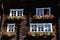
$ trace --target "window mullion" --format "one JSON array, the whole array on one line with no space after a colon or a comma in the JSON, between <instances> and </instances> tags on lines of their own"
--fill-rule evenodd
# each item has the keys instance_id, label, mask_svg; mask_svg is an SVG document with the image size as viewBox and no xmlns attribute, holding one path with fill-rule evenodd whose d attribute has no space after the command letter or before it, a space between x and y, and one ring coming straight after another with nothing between
<instances>
[{"instance_id":1,"label":"window mullion","mask_svg":"<svg viewBox=\"0 0 60 40\"><path fill-rule=\"evenodd\" d=\"M51 13L50 14L51 10L49 7L49 16Z\"/></svg>"},{"instance_id":2,"label":"window mullion","mask_svg":"<svg viewBox=\"0 0 60 40\"><path fill-rule=\"evenodd\" d=\"M39 32L38 29L38 23L37 26L37 32Z\"/></svg>"},{"instance_id":3,"label":"window mullion","mask_svg":"<svg viewBox=\"0 0 60 40\"><path fill-rule=\"evenodd\" d=\"M9 32L9 25L7 25L7 32Z\"/></svg>"},{"instance_id":4,"label":"window mullion","mask_svg":"<svg viewBox=\"0 0 60 40\"><path fill-rule=\"evenodd\" d=\"M16 16L18 16L18 11L16 11Z\"/></svg>"},{"instance_id":5,"label":"window mullion","mask_svg":"<svg viewBox=\"0 0 60 40\"><path fill-rule=\"evenodd\" d=\"M42 15L44 15L44 8L42 8Z\"/></svg>"},{"instance_id":6,"label":"window mullion","mask_svg":"<svg viewBox=\"0 0 60 40\"><path fill-rule=\"evenodd\" d=\"M43 24L44 28L44 33L45 31L45 24Z\"/></svg>"},{"instance_id":7,"label":"window mullion","mask_svg":"<svg viewBox=\"0 0 60 40\"><path fill-rule=\"evenodd\" d=\"M14 24L13 31L14 33L15 31L15 26Z\"/></svg>"},{"instance_id":8,"label":"window mullion","mask_svg":"<svg viewBox=\"0 0 60 40\"><path fill-rule=\"evenodd\" d=\"M22 11L22 17L23 15L23 9Z\"/></svg>"},{"instance_id":9,"label":"window mullion","mask_svg":"<svg viewBox=\"0 0 60 40\"><path fill-rule=\"evenodd\" d=\"M14 11L11 12L13 12L12 14L14 17Z\"/></svg>"},{"instance_id":10,"label":"window mullion","mask_svg":"<svg viewBox=\"0 0 60 40\"><path fill-rule=\"evenodd\" d=\"M32 32L32 25L30 23L30 32Z\"/></svg>"},{"instance_id":11,"label":"window mullion","mask_svg":"<svg viewBox=\"0 0 60 40\"><path fill-rule=\"evenodd\" d=\"M52 28L52 24L49 25L51 25L50 29L51 27L51 33L53 31Z\"/></svg>"}]
</instances>

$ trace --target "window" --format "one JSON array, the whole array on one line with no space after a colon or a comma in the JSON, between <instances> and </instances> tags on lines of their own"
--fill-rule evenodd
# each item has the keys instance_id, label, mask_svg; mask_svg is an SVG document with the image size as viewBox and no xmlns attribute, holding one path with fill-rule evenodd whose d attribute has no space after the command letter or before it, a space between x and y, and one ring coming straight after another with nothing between
<instances>
[{"instance_id":1,"label":"window","mask_svg":"<svg viewBox=\"0 0 60 40\"><path fill-rule=\"evenodd\" d=\"M48 14L49 13L49 9L44 9L44 14Z\"/></svg>"},{"instance_id":2,"label":"window","mask_svg":"<svg viewBox=\"0 0 60 40\"><path fill-rule=\"evenodd\" d=\"M47 31L51 31L51 29L50 25L45 25L45 28L47 28Z\"/></svg>"},{"instance_id":3,"label":"window","mask_svg":"<svg viewBox=\"0 0 60 40\"><path fill-rule=\"evenodd\" d=\"M12 16L16 16L16 11L12 11L13 15L12 13Z\"/></svg>"},{"instance_id":4,"label":"window","mask_svg":"<svg viewBox=\"0 0 60 40\"><path fill-rule=\"evenodd\" d=\"M38 30L37 29L37 25L33 24L30 24L30 31L37 32Z\"/></svg>"},{"instance_id":5,"label":"window","mask_svg":"<svg viewBox=\"0 0 60 40\"><path fill-rule=\"evenodd\" d=\"M52 32L53 31L52 28L52 23L30 23L30 32Z\"/></svg>"},{"instance_id":6,"label":"window","mask_svg":"<svg viewBox=\"0 0 60 40\"><path fill-rule=\"evenodd\" d=\"M36 8L36 15L41 16L46 15L44 14L49 15L50 15L50 8Z\"/></svg>"},{"instance_id":7,"label":"window","mask_svg":"<svg viewBox=\"0 0 60 40\"><path fill-rule=\"evenodd\" d=\"M32 25L32 31L37 31L37 28L36 30L37 26L38 25Z\"/></svg>"},{"instance_id":8,"label":"window","mask_svg":"<svg viewBox=\"0 0 60 40\"><path fill-rule=\"evenodd\" d=\"M7 32L15 32L15 24L7 24Z\"/></svg>"},{"instance_id":9,"label":"window","mask_svg":"<svg viewBox=\"0 0 60 40\"><path fill-rule=\"evenodd\" d=\"M18 16L22 16L22 11L18 11Z\"/></svg>"},{"instance_id":10,"label":"window","mask_svg":"<svg viewBox=\"0 0 60 40\"><path fill-rule=\"evenodd\" d=\"M44 25L38 25L38 31L43 32L44 31L43 26Z\"/></svg>"},{"instance_id":11,"label":"window","mask_svg":"<svg viewBox=\"0 0 60 40\"><path fill-rule=\"evenodd\" d=\"M43 11L44 13L44 9L36 8L36 15L40 16L41 14L41 16L44 15Z\"/></svg>"},{"instance_id":12,"label":"window","mask_svg":"<svg viewBox=\"0 0 60 40\"><path fill-rule=\"evenodd\" d=\"M10 16L23 16L23 9L10 9Z\"/></svg>"},{"instance_id":13,"label":"window","mask_svg":"<svg viewBox=\"0 0 60 40\"><path fill-rule=\"evenodd\" d=\"M44 31L48 32L52 32L52 24L45 24Z\"/></svg>"}]
</instances>

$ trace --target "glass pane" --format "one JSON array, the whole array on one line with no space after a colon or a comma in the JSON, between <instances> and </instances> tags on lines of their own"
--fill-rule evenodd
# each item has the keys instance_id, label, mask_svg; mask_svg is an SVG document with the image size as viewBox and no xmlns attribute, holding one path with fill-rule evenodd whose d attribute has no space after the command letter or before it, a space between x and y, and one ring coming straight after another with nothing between
<instances>
[{"instance_id":1,"label":"glass pane","mask_svg":"<svg viewBox=\"0 0 60 40\"><path fill-rule=\"evenodd\" d=\"M49 9L44 9L44 13L45 15L49 15Z\"/></svg>"},{"instance_id":2,"label":"glass pane","mask_svg":"<svg viewBox=\"0 0 60 40\"><path fill-rule=\"evenodd\" d=\"M18 11L18 16L22 16L22 11Z\"/></svg>"},{"instance_id":3,"label":"glass pane","mask_svg":"<svg viewBox=\"0 0 60 40\"><path fill-rule=\"evenodd\" d=\"M36 9L36 15L41 16L39 15L43 15L44 10L42 9Z\"/></svg>"},{"instance_id":4,"label":"glass pane","mask_svg":"<svg viewBox=\"0 0 60 40\"><path fill-rule=\"evenodd\" d=\"M37 31L37 25L32 25L32 31Z\"/></svg>"},{"instance_id":5,"label":"glass pane","mask_svg":"<svg viewBox=\"0 0 60 40\"><path fill-rule=\"evenodd\" d=\"M37 25L35 25L35 31L37 31Z\"/></svg>"},{"instance_id":6,"label":"glass pane","mask_svg":"<svg viewBox=\"0 0 60 40\"><path fill-rule=\"evenodd\" d=\"M32 31L35 31L34 26L33 24L32 27Z\"/></svg>"},{"instance_id":7,"label":"glass pane","mask_svg":"<svg viewBox=\"0 0 60 40\"><path fill-rule=\"evenodd\" d=\"M48 31L48 27L49 26L45 25L45 29L46 27L45 31L47 32Z\"/></svg>"},{"instance_id":8,"label":"glass pane","mask_svg":"<svg viewBox=\"0 0 60 40\"><path fill-rule=\"evenodd\" d=\"M12 11L12 16L16 16L16 11Z\"/></svg>"},{"instance_id":9,"label":"glass pane","mask_svg":"<svg viewBox=\"0 0 60 40\"><path fill-rule=\"evenodd\" d=\"M45 28L48 28L45 30L49 32L50 30L51 32L51 26L49 25L45 25Z\"/></svg>"},{"instance_id":10,"label":"glass pane","mask_svg":"<svg viewBox=\"0 0 60 40\"><path fill-rule=\"evenodd\" d=\"M52 26L48 25L48 31L51 31L51 27Z\"/></svg>"},{"instance_id":11,"label":"glass pane","mask_svg":"<svg viewBox=\"0 0 60 40\"><path fill-rule=\"evenodd\" d=\"M9 31L11 32L15 31L13 30L14 28L13 27L15 26L13 25L9 25Z\"/></svg>"},{"instance_id":12,"label":"glass pane","mask_svg":"<svg viewBox=\"0 0 60 40\"><path fill-rule=\"evenodd\" d=\"M43 31L44 29L43 30L43 25L38 25L38 31Z\"/></svg>"}]
</instances>

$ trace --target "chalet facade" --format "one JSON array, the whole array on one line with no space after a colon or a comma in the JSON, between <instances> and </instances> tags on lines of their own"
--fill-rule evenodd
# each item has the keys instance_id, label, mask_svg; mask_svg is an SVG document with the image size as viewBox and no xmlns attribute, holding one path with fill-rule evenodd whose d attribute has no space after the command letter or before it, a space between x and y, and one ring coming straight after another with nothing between
<instances>
[{"instance_id":1,"label":"chalet facade","mask_svg":"<svg viewBox=\"0 0 60 40\"><path fill-rule=\"evenodd\" d=\"M1 16L2 22L1 22L1 37L5 36L6 37L6 40L7 40L7 37L8 37L8 39L10 39L10 40L25 40L25 38L28 32L30 32L32 36L33 37L35 38L36 37L36 33L37 33L37 35L39 35L41 40L43 40L43 39L41 39L41 35L44 38L44 36L46 36L46 40L48 38L47 36L49 36L49 38L50 38L50 36L52 36L51 40L57 40L57 23L56 23L57 21L56 21L58 19L56 18L56 13L55 13L56 9L55 9L56 8L56 5L55 4L51 2L51 4L49 4L48 2L46 4L42 4L46 2L41 3L40 4L35 1L34 1L34 4L33 1L32 2L30 1L30 2L29 1L26 1L24 2L24 1L8 1L3 3L3 7L5 8L2 10L3 12L2 16ZM29 3L26 3L26 2L29 2ZM50 40L50 39L48 39L48 40ZM43 5L45 5L43 6ZM11 3L10 3L11 2ZM31 2L31 3L30 2ZM35 2L36 2L36 3ZM36 5L35 4L36 4ZM31 8L30 7L31 7Z\"/></svg>"}]
</instances>

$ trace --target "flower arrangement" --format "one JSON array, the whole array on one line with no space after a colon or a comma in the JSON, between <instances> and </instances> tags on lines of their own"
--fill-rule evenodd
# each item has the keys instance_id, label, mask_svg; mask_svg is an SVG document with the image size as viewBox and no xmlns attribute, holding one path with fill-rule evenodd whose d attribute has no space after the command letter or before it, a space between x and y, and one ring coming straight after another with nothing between
<instances>
[{"instance_id":1,"label":"flower arrangement","mask_svg":"<svg viewBox=\"0 0 60 40\"><path fill-rule=\"evenodd\" d=\"M39 19L39 16L35 15L32 17L35 19Z\"/></svg>"},{"instance_id":2,"label":"flower arrangement","mask_svg":"<svg viewBox=\"0 0 60 40\"><path fill-rule=\"evenodd\" d=\"M31 36L32 36L32 32L28 32L28 35Z\"/></svg>"},{"instance_id":3,"label":"flower arrangement","mask_svg":"<svg viewBox=\"0 0 60 40\"><path fill-rule=\"evenodd\" d=\"M57 35L53 32L51 32L51 36L52 38L56 36Z\"/></svg>"},{"instance_id":4,"label":"flower arrangement","mask_svg":"<svg viewBox=\"0 0 60 40\"><path fill-rule=\"evenodd\" d=\"M10 20L10 17L9 16L5 16L7 17L5 18Z\"/></svg>"},{"instance_id":5,"label":"flower arrangement","mask_svg":"<svg viewBox=\"0 0 60 40\"><path fill-rule=\"evenodd\" d=\"M15 34L15 32L3 32L3 35L8 36L14 36Z\"/></svg>"},{"instance_id":6,"label":"flower arrangement","mask_svg":"<svg viewBox=\"0 0 60 40\"><path fill-rule=\"evenodd\" d=\"M36 32L35 35L36 36L40 36L40 32Z\"/></svg>"},{"instance_id":7,"label":"flower arrangement","mask_svg":"<svg viewBox=\"0 0 60 40\"><path fill-rule=\"evenodd\" d=\"M54 17L54 15L41 15L43 16L39 15L41 16L34 15L33 18L34 19L44 19L42 20L46 19L50 19L48 18L53 19Z\"/></svg>"},{"instance_id":8,"label":"flower arrangement","mask_svg":"<svg viewBox=\"0 0 60 40\"><path fill-rule=\"evenodd\" d=\"M20 19L23 20L25 19L25 16L21 16Z\"/></svg>"},{"instance_id":9,"label":"flower arrangement","mask_svg":"<svg viewBox=\"0 0 60 40\"><path fill-rule=\"evenodd\" d=\"M25 18L25 16L6 16L6 19L10 20L10 19L15 20L18 19L16 20L21 20L19 19L24 20Z\"/></svg>"}]
</instances>

